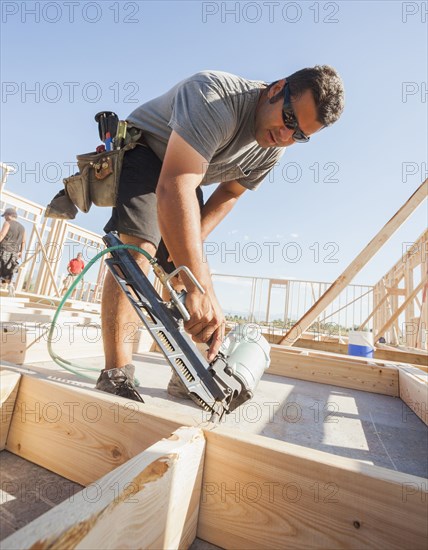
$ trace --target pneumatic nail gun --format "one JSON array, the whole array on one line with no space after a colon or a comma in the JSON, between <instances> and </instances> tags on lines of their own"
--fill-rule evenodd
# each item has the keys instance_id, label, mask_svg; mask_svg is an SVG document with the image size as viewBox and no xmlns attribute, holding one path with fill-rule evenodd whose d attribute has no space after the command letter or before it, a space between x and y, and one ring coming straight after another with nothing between
<instances>
[{"instance_id":1,"label":"pneumatic nail gun","mask_svg":"<svg viewBox=\"0 0 428 550\"><path fill-rule=\"evenodd\" d=\"M144 325L157 344L169 364L175 371L186 388L192 400L211 415L210 421L216 422L252 397L263 373L270 363L270 346L256 326L247 325L244 331L234 330L229 333L223 343L218 354L210 364L206 360L184 330L183 321L190 319L185 304L186 291L176 294L170 280L183 269L197 286L201 287L189 270L182 266L168 276L155 261L152 263L155 273L170 293L171 302L164 302L127 249L118 249L111 252L111 256L106 263L113 276L132 305ZM123 244L113 232L103 236L103 240L109 248Z\"/></svg>"}]
</instances>

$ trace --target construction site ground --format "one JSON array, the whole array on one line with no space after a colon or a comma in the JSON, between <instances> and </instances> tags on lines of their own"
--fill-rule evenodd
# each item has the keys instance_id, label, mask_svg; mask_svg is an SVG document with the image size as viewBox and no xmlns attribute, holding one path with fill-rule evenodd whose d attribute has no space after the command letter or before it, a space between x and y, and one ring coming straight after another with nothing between
<instances>
[{"instance_id":1,"label":"construction site ground","mask_svg":"<svg viewBox=\"0 0 428 550\"><path fill-rule=\"evenodd\" d=\"M428 477L426 450L428 446L428 428L401 399L372 393L266 374L262 379L253 399L222 419L222 423L231 428L346 457L421 477ZM7 486L10 490L2 493L1 519L2 523L1 538L4 538L80 490L80 486L5 451L0 454L2 474L2 487ZM146 403L192 418L195 425L206 425L210 414L203 412L193 401L169 396L166 390L171 371L161 354L154 352L134 354L133 360L141 394ZM65 384L94 389L94 382L65 370L50 360L18 366L18 371L27 374L41 374L48 379ZM74 360L78 364L91 369L102 369L104 362L103 356ZM192 546L192 550L210 550L216 547L197 539ZM95 380L98 372L88 370L86 374Z\"/></svg>"}]
</instances>

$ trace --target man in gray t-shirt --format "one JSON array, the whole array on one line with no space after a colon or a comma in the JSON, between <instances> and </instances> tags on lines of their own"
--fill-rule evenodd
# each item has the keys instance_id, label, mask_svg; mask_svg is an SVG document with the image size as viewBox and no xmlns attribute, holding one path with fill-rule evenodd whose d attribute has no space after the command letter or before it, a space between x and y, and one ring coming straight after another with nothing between
<instances>
[{"instance_id":1,"label":"man in gray t-shirt","mask_svg":"<svg viewBox=\"0 0 428 550\"><path fill-rule=\"evenodd\" d=\"M283 154L284 149L277 146L262 148L255 139L255 114L261 90L267 85L259 81L250 81L224 72L203 71L179 83L165 94L139 107L128 117L128 121L143 130L147 143L160 159L164 159L167 145L173 130L205 159L205 173L200 183L202 185L234 180L247 189L255 190L264 178Z\"/></svg>"},{"instance_id":2,"label":"man in gray t-shirt","mask_svg":"<svg viewBox=\"0 0 428 550\"><path fill-rule=\"evenodd\" d=\"M202 259L203 242L209 234L232 209L238 199L247 189L255 190L280 158L286 148L297 142L308 142L310 135L335 122L343 110L343 84L335 70L327 65L300 70L286 78L269 84L259 81L251 81L225 72L203 71L180 82L167 92L137 108L128 118L128 123L142 131L140 146L125 154L119 189L117 205L105 230L118 230L124 242L134 244L159 257L171 258L175 264L188 266L206 291L202 295L189 280L184 281L187 291L186 306L191 316L185 327L197 342L210 342L208 361L214 358L224 338L225 320L214 293L208 265ZM99 389L121 395L125 384L128 388L127 398L141 399L132 385L132 344L125 345L126 325L133 310L109 273L103 291L102 316L106 365L97 383ZM207 202L203 206L201 186L219 183ZM134 254L142 269L147 273L150 266L144 257Z\"/></svg>"}]
</instances>

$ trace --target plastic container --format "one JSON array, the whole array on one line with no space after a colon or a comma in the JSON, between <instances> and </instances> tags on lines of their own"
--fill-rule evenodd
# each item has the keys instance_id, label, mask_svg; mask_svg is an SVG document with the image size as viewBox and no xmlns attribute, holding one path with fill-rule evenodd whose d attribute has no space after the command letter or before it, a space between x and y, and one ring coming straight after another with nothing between
<instances>
[{"instance_id":1,"label":"plastic container","mask_svg":"<svg viewBox=\"0 0 428 550\"><path fill-rule=\"evenodd\" d=\"M348 346L348 354L350 355L364 357L373 358L374 354L373 335L371 332L359 331L354 331L349 333Z\"/></svg>"}]
</instances>

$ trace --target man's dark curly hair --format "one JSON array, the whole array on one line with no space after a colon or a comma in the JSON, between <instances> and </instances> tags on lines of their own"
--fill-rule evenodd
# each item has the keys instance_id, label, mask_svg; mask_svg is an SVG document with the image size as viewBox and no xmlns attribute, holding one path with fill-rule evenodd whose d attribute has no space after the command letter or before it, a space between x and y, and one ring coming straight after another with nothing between
<instances>
[{"instance_id":1,"label":"man's dark curly hair","mask_svg":"<svg viewBox=\"0 0 428 550\"><path fill-rule=\"evenodd\" d=\"M289 85L290 93L292 98L298 97L307 90L311 90L317 109L317 119L324 127L332 124L338 120L344 108L344 88L342 80L334 68L327 65L317 66L310 68L304 68L292 74L285 79ZM272 104L284 96L282 91L271 99ZM269 84L269 88L275 83Z\"/></svg>"}]
</instances>

